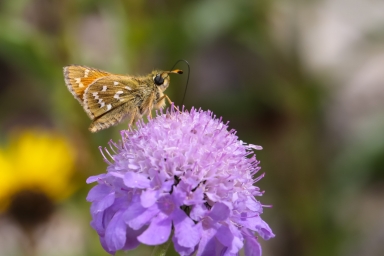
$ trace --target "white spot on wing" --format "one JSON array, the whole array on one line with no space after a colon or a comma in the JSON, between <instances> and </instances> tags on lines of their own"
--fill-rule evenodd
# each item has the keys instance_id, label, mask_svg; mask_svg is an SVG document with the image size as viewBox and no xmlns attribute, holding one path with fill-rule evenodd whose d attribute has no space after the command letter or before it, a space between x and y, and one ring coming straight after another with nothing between
<instances>
[{"instance_id":1,"label":"white spot on wing","mask_svg":"<svg viewBox=\"0 0 384 256\"><path fill-rule=\"evenodd\" d=\"M125 89L130 90L132 90L129 86L125 86Z\"/></svg>"},{"instance_id":2,"label":"white spot on wing","mask_svg":"<svg viewBox=\"0 0 384 256\"><path fill-rule=\"evenodd\" d=\"M84 86L81 82L81 78L75 78L75 82L79 84L79 87L84 87Z\"/></svg>"},{"instance_id":3,"label":"white spot on wing","mask_svg":"<svg viewBox=\"0 0 384 256\"><path fill-rule=\"evenodd\" d=\"M109 103L107 106L107 111L109 111L112 107L111 103L110 105Z\"/></svg>"},{"instance_id":4,"label":"white spot on wing","mask_svg":"<svg viewBox=\"0 0 384 256\"><path fill-rule=\"evenodd\" d=\"M90 70L86 69L85 68L84 75L85 78L88 77L89 71Z\"/></svg>"},{"instance_id":5,"label":"white spot on wing","mask_svg":"<svg viewBox=\"0 0 384 256\"><path fill-rule=\"evenodd\" d=\"M101 104L103 101L103 99L99 99L98 104Z\"/></svg>"},{"instance_id":6,"label":"white spot on wing","mask_svg":"<svg viewBox=\"0 0 384 256\"><path fill-rule=\"evenodd\" d=\"M115 81L114 80L114 84L115 86L119 84L119 82Z\"/></svg>"},{"instance_id":7,"label":"white spot on wing","mask_svg":"<svg viewBox=\"0 0 384 256\"><path fill-rule=\"evenodd\" d=\"M101 108L105 106L105 103L103 102L101 102L100 107Z\"/></svg>"},{"instance_id":8,"label":"white spot on wing","mask_svg":"<svg viewBox=\"0 0 384 256\"><path fill-rule=\"evenodd\" d=\"M104 84L102 91L106 91L107 90L107 86L105 85Z\"/></svg>"},{"instance_id":9,"label":"white spot on wing","mask_svg":"<svg viewBox=\"0 0 384 256\"><path fill-rule=\"evenodd\" d=\"M117 91L115 95L114 94L114 98L119 99L119 94L122 94L124 92L122 91Z\"/></svg>"}]
</instances>

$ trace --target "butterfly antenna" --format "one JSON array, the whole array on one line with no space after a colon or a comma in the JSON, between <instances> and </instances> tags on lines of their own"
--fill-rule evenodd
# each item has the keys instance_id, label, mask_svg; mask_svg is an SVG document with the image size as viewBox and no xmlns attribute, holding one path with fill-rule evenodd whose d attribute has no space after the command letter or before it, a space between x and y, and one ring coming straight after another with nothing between
<instances>
[{"instance_id":1,"label":"butterfly antenna","mask_svg":"<svg viewBox=\"0 0 384 256\"><path fill-rule=\"evenodd\" d=\"M183 60L185 59L181 59L179 60L175 63L171 69L172 71L176 65L180 62L185 62L187 64L188 68L188 73L186 83L185 89L181 105L182 106L184 102L187 90L187 87L189 82L190 70L190 66L188 62L189 61Z\"/></svg>"}]
</instances>

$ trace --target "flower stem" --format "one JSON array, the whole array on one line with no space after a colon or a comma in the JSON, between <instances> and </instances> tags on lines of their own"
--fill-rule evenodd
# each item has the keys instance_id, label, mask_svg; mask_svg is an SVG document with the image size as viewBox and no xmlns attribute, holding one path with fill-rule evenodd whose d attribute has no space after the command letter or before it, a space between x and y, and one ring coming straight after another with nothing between
<instances>
[{"instance_id":1,"label":"flower stem","mask_svg":"<svg viewBox=\"0 0 384 256\"><path fill-rule=\"evenodd\" d=\"M170 244L171 244L171 239L168 240L168 241L160 245L155 246L152 252L151 256L165 256Z\"/></svg>"}]
</instances>

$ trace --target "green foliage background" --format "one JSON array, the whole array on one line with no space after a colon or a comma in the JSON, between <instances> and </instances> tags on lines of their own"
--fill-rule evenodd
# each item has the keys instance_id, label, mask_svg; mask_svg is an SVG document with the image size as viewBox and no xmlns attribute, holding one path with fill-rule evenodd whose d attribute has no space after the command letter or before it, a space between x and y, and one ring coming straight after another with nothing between
<instances>
[{"instance_id":1,"label":"green foliage background","mask_svg":"<svg viewBox=\"0 0 384 256\"><path fill-rule=\"evenodd\" d=\"M179 59L189 60L191 70L185 106L211 110L238 131L239 138L245 142L264 146L264 150L256 152L266 176L257 185L266 192L260 201L274 207L265 209L263 217L275 232L276 238L269 241L261 241L265 255L283 256L352 255L379 255L383 252L384 194L384 155L382 94L377 96L378 108L357 109L354 100L346 101L342 93L350 84L335 74L348 73L343 77L353 77L353 73L365 68L364 56L370 56L370 50L382 54L384 21L380 22L348 51L361 58L340 58L337 66L321 68L308 64L308 49L304 47L303 39L314 21L311 16L324 1L290 1L268 0L178 1L122 0L118 1L80 0L55 1L51 0L2 0L0 6L0 141L6 141L8 135L14 130L31 127L43 127L61 132L77 145L79 156L76 180L79 184L79 190L71 199L61 205L61 210L78 221L85 235L78 249L78 255L107 255L100 246L97 235L89 226L89 204L84 199L91 186L85 184L86 177L104 172L106 167L98 151L98 146L106 146L110 139L118 140L120 130L126 127L126 123L96 134L88 132L90 121L81 107L68 91L63 80L62 67L71 64L85 65L116 73L145 75L155 68L167 70ZM186 80L185 76L173 76L167 93L176 104L181 104ZM360 112L364 119L353 118L336 109L340 101L347 102L342 106L355 114ZM125 255L147 255L151 249L143 247ZM337 42L345 39L342 33L332 38ZM347 70L355 61L362 65ZM177 68L188 70L181 62ZM65 250L54 255L68 255ZM383 88L384 78L377 83ZM372 103L369 97L363 105ZM374 89L367 87L366 92Z\"/></svg>"}]
</instances>

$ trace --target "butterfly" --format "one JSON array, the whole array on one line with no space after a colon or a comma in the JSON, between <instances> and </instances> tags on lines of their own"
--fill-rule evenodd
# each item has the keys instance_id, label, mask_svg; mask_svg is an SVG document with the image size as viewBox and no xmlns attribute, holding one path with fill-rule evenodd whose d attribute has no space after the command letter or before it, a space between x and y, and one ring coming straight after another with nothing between
<instances>
[{"instance_id":1,"label":"butterfly","mask_svg":"<svg viewBox=\"0 0 384 256\"><path fill-rule=\"evenodd\" d=\"M77 65L72 65L63 67L65 82L69 90L72 94L80 103L83 108L92 121L89 130L92 132L96 132L118 124L127 118L130 125L135 122L144 115L150 115L152 109L159 109L165 106L165 100L172 103L168 96L163 93L170 84L170 79L169 74L183 74L182 70L163 71L155 70L145 76L118 75L97 69L89 67Z\"/></svg>"}]
</instances>

